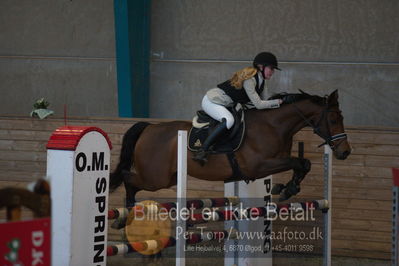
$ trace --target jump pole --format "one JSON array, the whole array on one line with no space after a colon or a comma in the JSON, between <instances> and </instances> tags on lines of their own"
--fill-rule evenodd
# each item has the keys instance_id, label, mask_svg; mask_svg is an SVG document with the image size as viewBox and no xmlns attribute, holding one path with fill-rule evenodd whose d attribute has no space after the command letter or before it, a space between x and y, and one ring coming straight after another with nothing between
<instances>
[{"instance_id":1,"label":"jump pole","mask_svg":"<svg viewBox=\"0 0 399 266\"><path fill-rule=\"evenodd\" d=\"M329 209L323 212L324 227L323 244L323 266L331 266L331 218L332 196L332 151L329 145L324 145L323 164L323 197L328 201ZM237 196L240 198L248 198L250 194L252 198L259 198L263 197L266 205L271 202L271 189L273 184L272 179L272 175L263 179L259 179L249 184L245 184L243 181L225 184L225 196ZM272 243L271 239L266 237L266 239L263 243L263 252L266 256L261 259L255 258L245 258L240 256L239 252L235 252L234 256L232 257L225 258L225 266L236 265L248 265L245 263L251 263L251 265L272 265ZM272 223L265 218L264 224L259 226L265 227L264 231L267 237L269 231L271 235ZM304 146L303 142L298 142L298 157L303 159L304 151ZM240 224L235 220L234 226L238 231L246 229L244 228L239 228ZM237 241L234 243L226 243L229 244L238 245ZM226 224L228 226L232 226L231 222Z\"/></svg>"},{"instance_id":2,"label":"jump pole","mask_svg":"<svg viewBox=\"0 0 399 266\"><path fill-rule=\"evenodd\" d=\"M176 235L176 266L185 266L185 256L184 249L186 241L184 237L186 232L186 222L182 216L182 210L186 208L187 190L187 131L178 130L178 135L177 161L177 196Z\"/></svg>"},{"instance_id":3,"label":"jump pole","mask_svg":"<svg viewBox=\"0 0 399 266\"><path fill-rule=\"evenodd\" d=\"M51 183L52 216L51 223L52 238L51 242L52 248L51 265L56 266L83 265L106 265L108 196L111 143L106 133L97 127L63 126L53 132L47 144L47 175Z\"/></svg>"},{"instance_id":4,"label":"jump pole","mask_svg":"<svg viewBox=\"0 0 399 266\"><path fill-rule=\"evenodd\" d=\"M398 266L399 264L399 169L395 168L392 168L393 179L392 196L392 257L391 262L392 260L392 266Z\"/></svg>"},{"instance_id":5,"label":"jump pole","mask_svg":"<svg viewBox=\"0 0 399 266\"><path fill-rule=\"evenodd\" d=\"M235 265L239 266L244 265L263 266L272 265L272 244L271 240L272 232L272 222L265 217L260 217L260 219L249 221L229 221L225 222L225 230L229 230L233 228L239 232L256 232L261 230L265 235L265 239L259 238L250 239L230 240L225 242L226 248L230 250L225 257L224 264L226 266L230 266ZM255 181L247 184L243 181L228 183L225 184L224 189L224 193L225 197L232 196L237 196L241 201L243 208L255 206L268 206L268 204L272 203L272 196L271 192L272 186L272 175ZM259 252L251 254L245 249L261 247L262 252Z\"/></svg>"},{"instance_id":6,"label":"jump pole","mask_svg":"<svg viewBox=\"0 0 399 266\"><path fill-rule=\"evenodd\" d=\"M323 165L324 181L324 199L328 199L329 209L323 213L324 225L324 233L323 238L324 243L323 248L323 266L331 266L331 225L332 203L332 151L329 145L324 145Z\"/></svg>"},{"instance_id":7,"label":"jump pole","mask_svg":"<svg viewBox=\"0 0 399 266\"><path fill-rule=\"evenodd\" d=\"M272 203L272 196L271 192L273 184L271 175L262 179L255 180L249 184L244 183L244 181L228 183L225 184L224 192L224 197L238 196L244 203L241 207L251 207L244 205L248 204L250 205L254 202L246 202L245 204L245 199L252 201L262 200L265 206ZM323 257L323 266L331 266L331 212L332 194L331 190L332 186L332 149L325 144L323 158L323 179L324 187L323 196L328 202L329 209L323 213L324 224ZM272 231L272 223L266 216L264 220L259 220L260 224L255 223L251 221L252 226L256 228L263 228L266 236L260 243L263 247L263 256L250 258L246 257L242 257L239 250L235 250L233 256L225 256L224 266L237 265L272 265L272 243L271 239ZM177 201L182 201L179 205L185 207L187 176L187 131L178 131L178 145L177 149L178 153L177 172L178 172ZM176 265L185 265L184 246L185 244L184 239L178 239L176 243L176 255ZM243 222L237 221L226 221L225 227L233 226L239 231L252 230L248 226L248 224L241 228ZM299 157L303 158L304 150L303 142L299 142ZM238 241L234 240L226 241L226 246L232 245L238 247ZM181 221L177 220L177 224L183 225L183 233L185 233L185 220ZM246 243L240 240L240 245L254 245L254 242ZM398 187L399 185L399 176L398 178Z\"/></svg>"}]
</instances>

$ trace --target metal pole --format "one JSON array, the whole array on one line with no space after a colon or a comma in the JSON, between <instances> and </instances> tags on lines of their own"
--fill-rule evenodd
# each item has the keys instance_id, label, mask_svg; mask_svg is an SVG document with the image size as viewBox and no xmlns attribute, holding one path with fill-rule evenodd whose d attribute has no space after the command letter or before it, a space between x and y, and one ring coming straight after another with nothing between
<instances>
[{"instance_id":1,"label":"metal pole","mask_svg":"<svg viewBox=\"0 0 399 266\"><path fill-rule=\"evenodd\" d=\"M178 147L177 151L178 155L177 164L177 203L176 226L176 266L185 266L185 255L184 250L185 244L186 222L182 214L181 210L186 208L186 204L187 178L187 131L182 131L178 130Z\"/></svg>"},{"instance_id":2,"label":"metal pole","mask_svg":"<svg viewBox=\"0 0 399 266\"><path fill-rule=\"evenodd\" d=\"M323 213L324 221L324 234L323 239L324 237L323 258L323 266L331 266L331 223L332 201L332 195L331 191L332 185L332 151L329 145L324 145L323 167L324 177L324 197L328 202L329 206L329 210Z\"/></svg>"},{"instance_id":3,"label":"metal pole","mask_svg":"<svg viewBox=\"0 0 399 266\"><path fill-rule=\"evenodd\" d=\"M393 179L392 196L392 251L392 265L394 266L398 266L399 264L399 169L395 168L392 168Z\"/></svg>"}]
</instances>

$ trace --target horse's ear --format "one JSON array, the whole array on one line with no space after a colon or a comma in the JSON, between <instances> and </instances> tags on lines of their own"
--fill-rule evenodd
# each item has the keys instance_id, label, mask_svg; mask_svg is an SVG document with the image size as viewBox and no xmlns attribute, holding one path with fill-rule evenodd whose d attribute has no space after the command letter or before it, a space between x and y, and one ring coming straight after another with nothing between
<instances>
[{"instance_id":1,"label":"horse's ear","mask_svg":"<svg viewBox=\"0 0 399 266\"><path fill-rule=\"evenodd\" d=\"M328 99L329 104L336 104L338 101L338 90L333 91L329 96Z\"/></svg>"}]
</instances>

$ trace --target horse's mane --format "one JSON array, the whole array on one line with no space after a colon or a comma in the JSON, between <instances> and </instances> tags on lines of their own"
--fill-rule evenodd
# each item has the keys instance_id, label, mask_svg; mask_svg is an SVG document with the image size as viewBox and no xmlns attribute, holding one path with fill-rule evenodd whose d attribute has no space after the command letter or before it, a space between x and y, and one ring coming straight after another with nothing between
<instances>
[{"instance_id":1,"label":"horse's mane","mask_svg":"<svg viewBox=\"0 0 399 266\"><path fill-rule=\"evenodd\" d=\"M269 100L278 99L282 99L284 100L283 104L289 104L297 102L304 100L309 100L314 103L320 105L324 105L326 101L326 99L327 98L316 95L311 95L299 89L300 93L284 93L286 92L275 94L269 98Z\"/></svg>"}]
</instances>

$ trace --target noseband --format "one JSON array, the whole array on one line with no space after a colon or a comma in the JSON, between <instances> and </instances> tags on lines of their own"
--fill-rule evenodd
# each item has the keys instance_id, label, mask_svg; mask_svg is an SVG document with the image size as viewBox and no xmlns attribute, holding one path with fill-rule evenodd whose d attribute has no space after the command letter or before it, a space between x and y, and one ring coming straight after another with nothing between
<instances>
[{"instance_id":1,"label":"noseband","mask_svg":"<svg viewBox=\"0 0 399 266\"><path fill-rule=\"evenodd\" d=\"M328 112L334 112L338 113L338 111L329 110L328 107L328 102L326 98L325 99L325 105L319 120L315 125L312 121L305 117L298 107L293 103L294 108L295 106L295 111L299 114L306 123L306 124L312 128L314 133L321 137L324 141L323 143L318 146L319 147L324 146L322 145L328 144L333 151L343 142L343 140L347 138L347 134L345 133L340 133L332 136L330 133L330 129L328 121L326 121L328 135L323 134L320 129L320 125L322 120L325 119ZM336 145L335 146L334 141L340 140L341 138L341 141Z\"/></svg>"}]
</instances>

